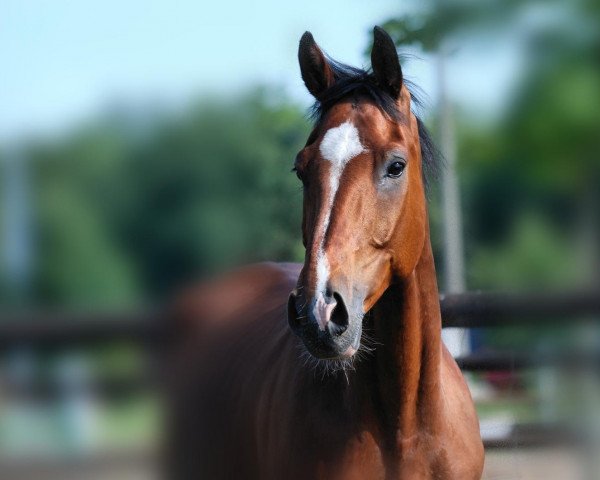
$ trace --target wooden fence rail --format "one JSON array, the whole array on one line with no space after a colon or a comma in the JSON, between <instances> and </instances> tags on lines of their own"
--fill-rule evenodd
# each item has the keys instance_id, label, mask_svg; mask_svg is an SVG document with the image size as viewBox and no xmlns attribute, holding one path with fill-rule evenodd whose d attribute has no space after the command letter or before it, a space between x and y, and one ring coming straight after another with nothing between
<instances>
[{"instance_id":1,"label":"wooden fence rail","mask_svg":"<svg viewBox=\"0 0 600 480\"><path fill-rule=\"evenodd\" d=\"M21 344L39 346L98 343L114 340L129 340L142 343L165 342L172 332L166 317L159 309L133 312L46 312L30 311L0 314L0 349ZM475 292L440 296L443 327L480 328L525 325L569 323L577 319L600 322L600 291L590 292L547 294L505 294Z\"/></svg>"}]
</instances>

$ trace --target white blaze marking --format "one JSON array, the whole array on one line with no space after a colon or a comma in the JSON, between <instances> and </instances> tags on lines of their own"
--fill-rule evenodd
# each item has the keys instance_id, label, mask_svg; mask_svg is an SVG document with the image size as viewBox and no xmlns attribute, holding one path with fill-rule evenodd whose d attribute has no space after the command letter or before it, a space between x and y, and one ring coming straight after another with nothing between
<instances>
[{"instance_id":1,"label":"white blaze marking","mask_svg":"<svg viewBox=\"0 0 600 480\"><path fill-rule=\"evenodd\" d=\"M335 196L339 186L340 179L345 167L350 160L366 150L360 142L358 130L350 121L346 122L326 132L319 147L320 152L325 161L330 163L329 189L326 210L321 228L321 241L317 255L316 280L316 295L324 292L326 283L329 276L329 263L323 248Z\"/></svg>"}]
</instances>

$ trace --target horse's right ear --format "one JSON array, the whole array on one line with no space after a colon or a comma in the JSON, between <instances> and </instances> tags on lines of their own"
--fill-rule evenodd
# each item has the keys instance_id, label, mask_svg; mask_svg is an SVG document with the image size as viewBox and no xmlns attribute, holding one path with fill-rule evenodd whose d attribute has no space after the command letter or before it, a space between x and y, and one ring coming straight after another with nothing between
<instances>
[{"instance_id":1,"label":"horse's right ear","mask_svg":"<svg viewBox=\"0 0 600 480\"><path fill-rule=\"evenodd\" d=\"M325 56L315 41L311 33L307 31L302 36L300 42L298 55L302 78L309 92L318 100L325 90L335 83L334 73Z\"/></svg>"}]
</instances>

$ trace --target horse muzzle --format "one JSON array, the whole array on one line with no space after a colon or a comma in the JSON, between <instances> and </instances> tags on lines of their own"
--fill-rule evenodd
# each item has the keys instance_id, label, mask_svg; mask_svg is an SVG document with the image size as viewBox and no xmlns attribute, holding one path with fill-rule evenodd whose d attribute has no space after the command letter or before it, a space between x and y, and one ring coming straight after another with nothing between
<instances>
[{"instance_id":1,"label":"horse muzzle","mask_svg":"<svg viewBox=\"0 0 600 480\"><path fill-rule=\"evenodd\" d=\"M349 358L353 356L359 348L362 329L362 311L359 313L349 309L342 295L337 292L317 293L312 299L307 299L295 290L290 293L288 304L288 322L293 332L301 338L307 349L314 356L321 359L332 359Z\"/></svg>"}]
</instances>

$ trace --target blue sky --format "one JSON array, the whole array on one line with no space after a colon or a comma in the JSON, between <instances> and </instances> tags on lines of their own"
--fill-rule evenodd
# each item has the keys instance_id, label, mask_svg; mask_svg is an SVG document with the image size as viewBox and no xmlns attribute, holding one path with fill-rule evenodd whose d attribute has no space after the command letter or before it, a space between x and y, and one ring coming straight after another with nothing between
<instances>
[{"instance_id":1,"label":"blue sky","mask_svg":"<svg viewBox=\"0 0 600 480\"><path fill-rule=\"evenodd\" d=\"M291 97L307 105L310 99L300 80L296 56L298 39L305 30L310 30L324 49L340 60L357 65L364 64L363 52L373 26L392 16L404 12L408 3L395 0L306 0L295 2L276 0L247 1L191 0L165 1L143 0L3 0L0 22L0 141L16 140L25 134L61 131L83 119L91 117L112 101L144 102L150 98L168 104L176 104L199 94L235 92L257 83L270 83L284 87ZM417 81L430 96L434 96L432 59L411 62L406 73ZM485 98L486 93L480 81L474 80L470 96Z\"/></svg>"}]
</instances>

